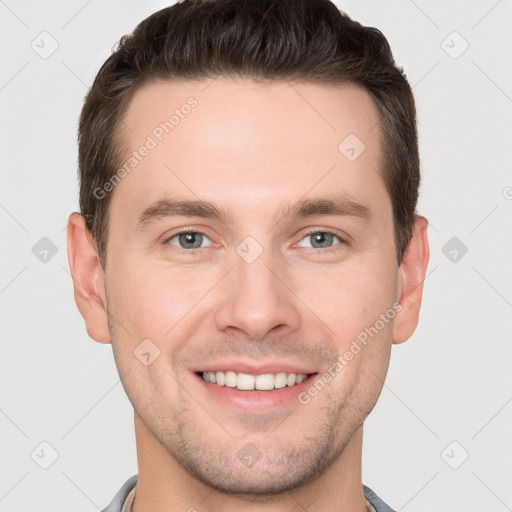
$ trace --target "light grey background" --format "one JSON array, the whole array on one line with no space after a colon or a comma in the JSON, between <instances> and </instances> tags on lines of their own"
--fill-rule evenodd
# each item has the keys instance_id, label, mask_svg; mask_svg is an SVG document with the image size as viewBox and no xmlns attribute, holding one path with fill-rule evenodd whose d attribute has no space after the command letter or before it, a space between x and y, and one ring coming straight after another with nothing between
<instances>
[{"instance_id":1,"label":"light grey background","mask_svg":"<svg viewBox=\"0 0 512 512\"><path fill-rule=\"evenodd\" d=\"M510 315L512 306L511 243L512 176L511 171L511 0L433 1L348 1L336 3L362 23L380 28L389 39L398 63L404 67L417 95L423 176L419 211L430 220L431 257L420 324L412 340L394 348L388 377L379 402L366 424L363 480L399 511L511 511L512 445L511 437L512 409ZM54 1L0 0L0 38L1 164L0 215L2 238L0 273L1 330L0 407L1 456L0 511L93 511L103 508L126 479L137 471L132 409L122 389L109 345L101 345L89 339L73 298L67 260L64 230L68 214L77 208L76 125L83 99L98 69L120 36L131 31L140 20L168 4L162 1ZM43 263L31 250L43 236L51 240L58 252ZM462 257L461 245L445 246L454 236L469 249ZM47 470L39 466L52 462L52 449L41 442L48 442L59 456ZM59 46L51 56L39 54L51 51L54 39Z\"/></svg>"}]
</instances>

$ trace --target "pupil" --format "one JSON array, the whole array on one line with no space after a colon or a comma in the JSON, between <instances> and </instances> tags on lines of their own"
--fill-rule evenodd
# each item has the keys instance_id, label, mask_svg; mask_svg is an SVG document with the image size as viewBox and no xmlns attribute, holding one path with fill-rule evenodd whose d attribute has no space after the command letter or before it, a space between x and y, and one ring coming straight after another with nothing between
<instances>
[{"instance_id":1,"label":"pupil","mask_svg":"<svg viewBox=\"0 0 512 512\"><path fill-rule=\"evenodd\" d=\"M201 246L202 239L201 238L202 235L198 233L181 233L179 239L180 237L180 242L185 248L197 248ZM187 247L187 244L192 244L192 247L189 246Z\"/></svg>"},{"instance_id":2,"label":"pupil","mask_svg":"<svg viewBox=\"0 0 512 512\"><path fill-rule=\"evenodd\" d=\"M332 240L333 235L329 233L319 232L318 232L313 235L314 237L314 243L313 245L317 243L322 247L329 246L329 243L333 241Z\"/></svg>"}]
</instances>

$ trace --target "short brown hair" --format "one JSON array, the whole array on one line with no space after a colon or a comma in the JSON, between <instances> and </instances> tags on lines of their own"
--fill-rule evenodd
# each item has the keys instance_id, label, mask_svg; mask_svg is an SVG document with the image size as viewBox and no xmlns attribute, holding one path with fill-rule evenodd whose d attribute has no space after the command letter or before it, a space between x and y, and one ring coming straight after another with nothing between
<instances>
[{"instance_id":1,"label":"short brown hair","mask_svg":"<svg viewBox=\"0 0 512 512\"><path fill-rule=\"evenodd\" d=\"M79 144L80 208L96 243L102 265L106 265L106 249L108 234L108 207L112 191L100 200L94 192L113 176L121 159L122 148L119 142L118 131L129 100L142 84L155 79L207 79L219 76L235 76L274 81L283 80L332 84L354 84L362 87L372 96L379 110L384 162L382 173L392 204L397 259L400 264L412 234L420 177L415 104L411 88L402 69L395 64L388 41L378 29L364 26L352 20L328 0L186 0L156 12L140 23L130 35L122 37L112 54L101 67L87 96L80 116L78 136Z\"/></svg>"}]
</instances>

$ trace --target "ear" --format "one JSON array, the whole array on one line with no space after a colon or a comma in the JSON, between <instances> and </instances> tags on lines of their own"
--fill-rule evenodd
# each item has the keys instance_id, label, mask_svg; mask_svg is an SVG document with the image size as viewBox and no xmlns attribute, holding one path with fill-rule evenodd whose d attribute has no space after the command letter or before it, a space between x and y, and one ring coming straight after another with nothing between
<instances>
[{"instance_id":1,"label":"ear","mask_svg":"<svg viewBox=\"0 0 512 512\"><path fill-rule=\"evenodd\" d=\"M410 338L417 326L418 322L425 276L430 254L427 234L428 222L424 217L416 216L412 237L405 252L404 257L399 268L398 299L401 309L397 311L394 322L393 331L393 343L398 344L403 342Z\"/></svg>"},{"instance_id":2,"label":"ear","mask_svg":"<svg viewBox=\"0 0 512 512\"><path fill-rule=\"evenodd\" d=\"M106 310L106 301L104 281L104 275L92 235L86 226L84 217L78 213L72 213L68 219L67 236L68 259L73 282L75 300L79 310L85 321L88 335L96 341L102 343L111 343Z\"/></svg>"}]
</instances>

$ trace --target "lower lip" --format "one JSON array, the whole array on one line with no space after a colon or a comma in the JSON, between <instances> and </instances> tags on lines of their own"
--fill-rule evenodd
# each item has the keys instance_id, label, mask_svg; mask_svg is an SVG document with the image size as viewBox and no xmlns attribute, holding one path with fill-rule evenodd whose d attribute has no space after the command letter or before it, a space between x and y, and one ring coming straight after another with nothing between
<instances>
[{"instance_id":1,"label":"lower lip","mask_svg":"<svg viewBox=\"0 0 512 512\"><path fill-rule=\"evenodd\" d=\"M314 382L319 374L311 374L302 383L277 389L269 390L242 390L205 381L202 377L194 373L194 377L203 385L204 389L218 401L225 405L232 406L241 409L246 409L252 411L264 409L266 410L286 407L293 403L300 404L298 398L299 394L309 388Z\"/></svg>"}]
</instances>

